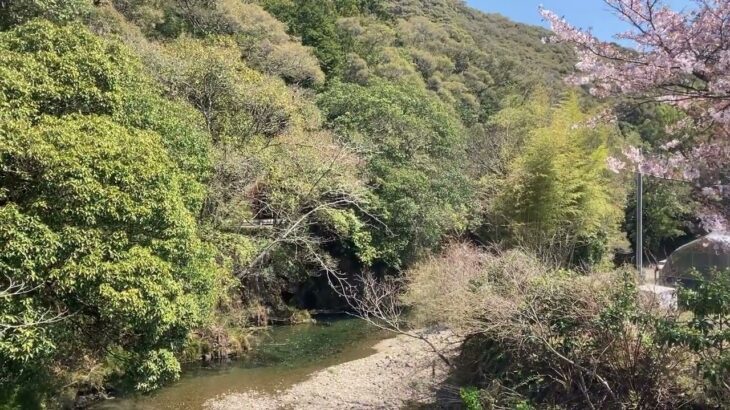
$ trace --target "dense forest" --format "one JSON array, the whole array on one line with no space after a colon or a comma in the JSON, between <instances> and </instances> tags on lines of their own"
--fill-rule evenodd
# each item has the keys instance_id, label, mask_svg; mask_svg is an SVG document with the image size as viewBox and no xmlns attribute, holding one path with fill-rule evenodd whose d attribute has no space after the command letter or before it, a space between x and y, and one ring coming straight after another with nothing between
<instances>
[{"instance_id":1,"label":"dense forest","mask_svg":"<svg viewBox=\"0 0 730 410\"><path fill-rule=\"evenodd\" d=\"M689 352L706 342L690 340L708 329L657 318L639 305L632 276L615 267L630 256L636 223L631 175L610 173L605 163L628 144L656 150L673 140L667 126L686 115L674 106L619 97L597 98L584 87L564 83L579 58L571 45L547 41L551 32L471 9L459 0L0 0L0 400L0 406L69 406L80 392L104 390L150 392L180 377L181 365L205 355L230 356L248 349L248 329L277 321L302 322L312 309L355 309L348 300L364 277L405 284L399 302L409 314L410 326L448 325L466 336L454 380L470 409L552 405L574 408L587 400L601 406L668 407L684 403L726 404L729 359L700 361L708 378L673 378L680 366L696 365ZM648 255L660 259L676 246L704 232L694 213L698 204L688 183L654 179L646 181L644 240ZM634 341L664 338L672 341L628 349ZM611 121L601 121L609 104L617 115ZM661 362L674 353L683 363ZM555 348L566 361L549 359Z\"/></svg>"}]
</instances>

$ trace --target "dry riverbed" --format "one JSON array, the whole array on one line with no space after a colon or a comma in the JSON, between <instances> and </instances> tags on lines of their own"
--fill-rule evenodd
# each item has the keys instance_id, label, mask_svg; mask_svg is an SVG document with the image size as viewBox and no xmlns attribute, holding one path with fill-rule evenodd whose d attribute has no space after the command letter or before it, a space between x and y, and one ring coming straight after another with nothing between
<instances>
[{"instance_id":1,"label":"dry riverbed","mask_svg":"<svg viewBox=\"0 0 730 410\"><path fill-rule=\"evenodd\" d=\"M446 376L446 366L430 348L423 341L403 335L381 341L375 347L376 353L367 357L333 366L312 374L308 379L276 394L266 394L257 392L235 393L215 398L206 402L206 408L213 410L252 409L268 410L283 409L397 409L408 403L430 403L434 397L434 389ZM429 340L442 351L452 354L449 350L456 345L455 337L447 332L429 334Z\"/></svg>"}]
</instances>

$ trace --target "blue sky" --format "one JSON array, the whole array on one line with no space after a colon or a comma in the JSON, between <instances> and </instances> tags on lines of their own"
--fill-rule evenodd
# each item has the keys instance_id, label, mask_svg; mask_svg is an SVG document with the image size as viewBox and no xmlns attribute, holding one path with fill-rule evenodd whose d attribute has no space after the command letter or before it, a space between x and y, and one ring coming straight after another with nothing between
<instances>
[{"instance_id":1,"label":"blue sky","mask_svg":"<svg viewBox=\"0 0 730 410\"><path fill-rule=\"evenodd\" d=\"M591 28L596 36L604 40L611 40L613 34L626 30L626 26L612 14L602 0L466 0L467 5L483 11L499 13L516 21L530 24L547 26L542 20L537 10L540 4L566 18L572 24L584 29ZM676 10L681 10L692 6L693 2L689 0L667 0L666 3Z\"/></svg>"}]
</instances>

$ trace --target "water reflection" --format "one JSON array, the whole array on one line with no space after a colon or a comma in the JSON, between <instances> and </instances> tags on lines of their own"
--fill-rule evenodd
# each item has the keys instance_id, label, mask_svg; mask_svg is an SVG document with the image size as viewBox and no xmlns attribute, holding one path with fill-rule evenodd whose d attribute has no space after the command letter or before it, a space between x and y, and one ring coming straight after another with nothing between
<instances>
[{"instance_id":1,"label":"water reflection","mask_svg":"<svg viewBox=\"0 0 730 410\"><path fill-rule=\"evenodd\" d=\"M312 373L330 366L368 356L374 352L372 346L386 335L357 319L338 317L318 318L318 323L276 327L260 335L253 352L240 360L203 366L188 367L179 381L150 395L112 400L98 404L94 409L117 410L140 409L200 409L207 400L229 393L255 390L269 393L284 389L307 378Z\"/></svg>"}]
</instances>

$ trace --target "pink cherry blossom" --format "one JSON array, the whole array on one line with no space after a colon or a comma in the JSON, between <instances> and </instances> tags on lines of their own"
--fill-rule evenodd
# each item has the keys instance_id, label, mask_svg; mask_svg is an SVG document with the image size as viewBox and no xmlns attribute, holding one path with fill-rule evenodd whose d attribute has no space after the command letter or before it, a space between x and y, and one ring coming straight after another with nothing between
<instances>
[{"instance_id":1,"label":"pink cherry blossom","mask_svg":"<svg viewBox=\"0 0 730 410\"><path fill-rule=\"evenodd\" d=\"M578 58L576 73L567 78L568 83L588 86L592 95L600 97L619 95L654 100L675 106L688 115L668 130L682 132L686 137L688 128L694 128L698 134L707 136L704 141L696 141L694 146L687 147L682 138L672 140L655 153L643 153L633 146L623 150L623 159L611 159L608 163L609 169L616 170L626 169L643 172L654 177L685 180L697 186L697 196L706 206L699 217L708 231L729 229L727 223L730 212L730 197L727 182L730 170L730 0L696 0L694 9L682 12L674 11L661 0L603 0L631 28L619 34L615 38L631 43L629 48L598 40L589 32L578 29L553 12L541 8L541 15L551 23L555 36L551 40L571 43L575 47Z\"/></svg>"},{"instance_id":2,"label":"pink cherry blossom","mask_svg":"<svg viewBox=\"0 0 730 410\"><path fill-rule=\"evenodd\" d=\"M619 173L626 167L626 163L623 161L614 157L609 157L607 160L607 166L609 170L615 173Z\"/></svg>"}]
</instances>

